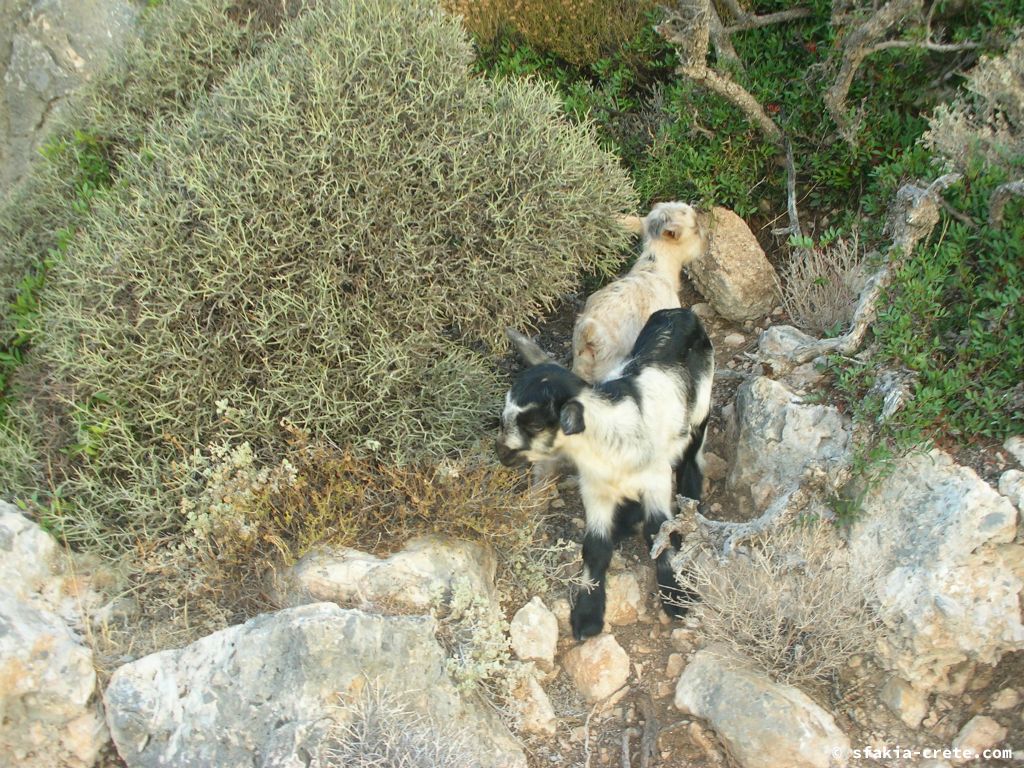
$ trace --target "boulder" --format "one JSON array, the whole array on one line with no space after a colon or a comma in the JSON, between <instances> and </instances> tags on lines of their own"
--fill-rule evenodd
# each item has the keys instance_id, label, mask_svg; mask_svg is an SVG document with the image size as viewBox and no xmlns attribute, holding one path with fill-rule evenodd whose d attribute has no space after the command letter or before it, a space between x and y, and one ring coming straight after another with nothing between
<instances>
[{"instance_id":1,"label":"boulder","mask_svg":"<svg viewBox=\"0 0 1024 768\"><path fill-rule=\"evenodd\" d=\"M575 646L565 653L562 660L563 666L579 692L587 701L598 702L613 694L625 684L630 674L630 661L627 654L611 634L601 634Z\"/></svg>"},{"instance_id":2,"label":"boulder","mask_svg":"<svg viewBox=\"0 0 1024 768\"><path fill-rule=\"evenodd\" d=\"M559 628L555 615L546 607L541 598L535 596L531 601L517 611L510 625L510 639L512 651L519 660L537 662L545 671L552 668L557 645Z\"/></svg>"},{"instance_id":3,"label":"boulder","mask_svg":"<svg viewBox=\"0 0 1024 768\"><path fill-rule=\"evenodd\" d=\"M995 665L1005 653L1024 648L1024 627L1021 623L1020 604L1024 587L1024 548L1013 543L1017 527L1017 512L1013 505L968 468L957 465L946 453L937 450L902 458L887 476L865 495L860 518L851 530L849 545L851 568L876 596L887 631L878 651L883 663L922 692L950 693L961 683L953 678L956 670L980 664Z\"/></svg>"},{"instance_id":4,"label":"boulder","mask_svg":"<svg viewBox=\"0 0 1024 768\"><path fill-rule=\"evenodd\" d=\"M426 613L441 603L448 603L455 589L464 588L473 595L484 597L497 607L494 580L497 564L493 549L484 545L441 536L428 535L411 539L403 549L387 557L381 557L350 548L324 549L311 552L298 561L285 575L277 589L279 603L288 607L326 600L347 607L360 607L367 610Z\"/></svg>"},{"instance_id":5,"label":"boulder","mask_svg":"<svg viewBox=\"0 0 1024 768\"><path fill-rule=\"evenodd\" d=\"M451 729L472 742L480 765L498 768L526 768L524 753L492 710L462 696L445 671L445 654L435 638L436 622L428 616L377 616L329 603L318 603L259 616L246 623L214 633L182 649L163 651L122 666L113 675L104 696L109 726L119 753L129 768L156 766L317 765L335 718L342 718L337 697L356 694L368 683L400 699L406 709L429 718L441 729Z\"/></svg>"},{"instance_id":6,"label":"boulder","mask_svg":"<svg viewBox=\"0 0 1024 768\"><path fill-rule=\"evenodd\" d=\"M81 582L62 573L62 551L48 534L12 507L0 501L0 755L9 756L23 768L74 768L92 766L109 737L95 701L96 677L92 652L80 635L82 620L76 595Z\"/></svg>"},{"instance_id":7,"label":"boulder","mask_svg":"<svg viewBox=\"0 0 1024 768\"><path fill-rule=\"evenodd\" d=\"M740 506L749 505L748 513L761 513L799 479L804 470L813 465L833 473L848 463L851 443L851 428L837 409L826 405L805 403L785 386L765 377L758 377L745 381L736 392L734 424L730 426L735 453L726 482L726 490L735 494Z\"/></svg>"},{"instance_id":8,"label":"boulder","mask_svg":"<svg viewBox=\"0 0 1024 768\"><path fill-rule=\"evenodd\" d=\"M119 49L128 35L134 32L139 4L130 0L11 0L0 8L0 117L0 189L6 189L21 176L67 97L94 73L114 50Z\"/></svg>"},{"instance_id":9,"label":"boulder","mask_svg":"<svg viewBox=\"0 0 1024 768\"><path fill-rule=\"evenodd\" d=\"M847 765L850 746L849 739L837 727L831 715L796 688L776 683L762 673L747 666L719 648L712 647L696 653L685 669L676 687L675 705L683 712L706 720L715 731L731 756L743 768L828 768Z\"/></svg>"},{"instance_id":10,"label":"boulder","mask_svg":"<svg viewBox=\"0 0 1024 768\"><path fill-rule=\"evenodd\" d=\"M710 218L710 236L708 252L704 257L693 262L687 269L697 288L716 312L724 318L738 322L760 318L769 313L779 300L779 281L776 273L749 227L738 215L724 208L717 207L712 210Z\"/></svg>"}]
</instances>

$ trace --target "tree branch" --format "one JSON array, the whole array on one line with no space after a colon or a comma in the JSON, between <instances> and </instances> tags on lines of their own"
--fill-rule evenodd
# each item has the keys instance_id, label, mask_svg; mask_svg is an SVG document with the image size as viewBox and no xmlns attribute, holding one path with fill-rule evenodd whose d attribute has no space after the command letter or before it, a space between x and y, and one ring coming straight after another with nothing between
<instances>
[{"instance_id":1,"label":"tree branch","mask_svg":"<svg viewBox=\"0 0 1024 768\"><path fill-rule=\"evenodd\" d=\"M754 15L746 14L742 16L737 16L736 22L726 27L724 31L728 34L767 26L808 17L812 15L811 9L796 8L784 11L762 15Z\"/></svg>"},{"instance_id":2,"label":"tree branch","mask_svg":"<svg viewBox=\"0 0 1024 768\"><path fill-rule=\"evenodd\" d=\"M1001 229L1003 221L1003 211L1006 204L1012 196L1024 196L1024 179L1019 181L1009 182L998 186L990 198L988 222L991 227L997 229Z\"/></svg>"}]
</instances>

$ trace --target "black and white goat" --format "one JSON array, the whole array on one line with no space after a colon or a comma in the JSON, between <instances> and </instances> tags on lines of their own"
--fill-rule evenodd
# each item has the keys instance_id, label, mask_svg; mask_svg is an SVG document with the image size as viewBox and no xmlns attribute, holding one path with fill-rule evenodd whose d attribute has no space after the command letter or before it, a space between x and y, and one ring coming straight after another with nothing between
<instances>
[{"instance_id":1,"label":"black and white goat","mask_svg":"<svg viewBox=\"0 0 1024 768\"><path fill-rule=\"evenodd\" d=\"M579 640L602 632L605 612L605 575L615 546L641 523L648 547L663 522L672 516L673 480L680 494L699 500L702 488L702 449L710 405L714 360L712 344L698 317L686 309L667 309L654 313L643 328L617 378L592 384L557 364L526 337L510 334L520 353L531 366L517 376L506 397L496 449L500 460L507 466L567 459L577 469L586 520L583 554L585 587L581 590L571 615L574 637ZM657 558L657 577L664 608L672 616L682 615L686 609L677 603L690 597L676 583L670 563L671 550Z\"/></svg>"}]
</instances>

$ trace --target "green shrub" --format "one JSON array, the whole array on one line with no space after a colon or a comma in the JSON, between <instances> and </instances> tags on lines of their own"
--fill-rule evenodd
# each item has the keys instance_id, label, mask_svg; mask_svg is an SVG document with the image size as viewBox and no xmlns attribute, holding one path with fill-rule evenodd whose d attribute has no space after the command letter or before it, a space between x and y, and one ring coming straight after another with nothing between
<instances>
[{"instance_id":1,"label":"green shrub","mask_svg":"<svg viewBox=\"0 0 1024 768\"><path fill-rule=\"evenodd\" d=\"M133 162L153 122L179 119L190 112L195 98L215 87L239 60L251 56L270 36L284 15L296 13L301 4L293 1L286 6L276 0L183 0L154 8L142 16L138 36L126 41L126 50L76 95L25 178L0 205L0 273L11 277L0 285L0 398L6 399L31 341L29 330L49 262L61 257L90 210L93 199L114 182L121 164Z\"/></svg>"},{"instance_id":2,"label":"green shrub","mask_svg":"<svg viewBox=\"0 0 1024 768\"><path fill-rule=\"evenodd\" d=\"M52 479L77 506L77 520L105 521L129 536L182 523L164 488L166 468L174 457L227 439L248 440L259 454L281 446L283 417L315 436L399 462L440 455L475 442L499 392L487 352L499 345L505 325L521 326L571 288L582 270L611 271L624 240L613 215L633 208L631 185L612 157L598 150L589 127L568 125L553 94L535 84L479 80L470 74L471 51L458 23L425 1L355 0L323 3L290 23L257 56L238 65L214 93L198 97L193 113L178 121L156 121L140 158L119 168L117 187L94 202L85 229L49 274L36 353L58 380L52 390L69 416L63 475Z\"/></svg>"}]
</instances>

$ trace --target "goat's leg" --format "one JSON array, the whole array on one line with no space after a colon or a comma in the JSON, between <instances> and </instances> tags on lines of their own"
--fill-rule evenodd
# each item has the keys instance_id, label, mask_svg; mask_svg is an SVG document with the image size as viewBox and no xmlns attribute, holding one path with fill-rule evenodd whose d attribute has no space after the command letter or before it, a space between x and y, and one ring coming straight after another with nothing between
<instances>
[{"instance_id":1,"label":"goat's leg","mask_svg":"<svg viewBox=\"0 0 1024 768\"><path fill-rule=\"evenodd\" d=\"M583 543L583 575L584 585L579 592L571 614L571 622L575 639L580 640L600 633L603 629L606 604L606 573L615 547L621 540L634 531L645 513L639 501L623 500L613 506L591 499L586 513L586 530Z\"/></svg>"},{"instance_id":2,"label":"goat's leg","mask_svg":"<svg viewBox=\"0 0 1024 768\"><path fill-rule=\"evenodd\" d=\"M656 560L656 575L663 608L668 615L676 618L685 615L689 606L695 601L695 595L687 589L680 587L671 564L672 557L682 544L681 536L677 533L670 535L671 547L664 550ZM645 499L644 510L645 515L643 533L644 539L649 552L653 544L653 538L659 531L663 523L671 518L670 506L672 479L672 471L666 471L665 476L656 483L652 483ZM699 473L696 460L692 458L691 462Z\"/></svg>"},{"instance_id":3,"label":"goat's leg","mask_svg":"<svg viewBox=\"0 0 1024 768\"><path fill-rule=\"evenodd\" d=\"M607 569L614 549L614 543L611 537L595 531L586 531L583 543L583 575L584 583L579 592L571 614L571 621L574 637L577 641L602 633L606 606L606 595L605 582Z\"/></svg>"},{"instance_id":4,"label":"goat's leg","mask_svg":"<svg viewBox=\"0 0 1024 768\"><path fill-rule=\"evenodd\" d=\"M685 497L700 501L703 491L703 449L708 417L693 431L691 441L675 468L676 492Z\"/></svg>"}]
</instances>

